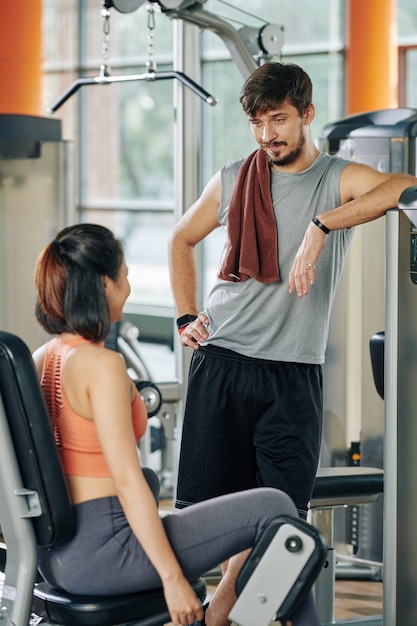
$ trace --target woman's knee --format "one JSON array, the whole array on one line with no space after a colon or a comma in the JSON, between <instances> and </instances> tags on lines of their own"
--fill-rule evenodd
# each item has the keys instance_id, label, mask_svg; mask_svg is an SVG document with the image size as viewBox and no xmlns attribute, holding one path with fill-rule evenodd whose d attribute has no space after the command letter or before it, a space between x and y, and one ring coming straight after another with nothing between
<instances>
[{"instance_id":1,"label":"woman's knee","mask_svg":"<svg viewBox=\"0 0 417 626\"><path fill-rule=\"evenodd\" d=\"M298 516L298 513L295 505L291 498L284 492L278 489L267 487L261 487L255 490L255 491L259 492L259 498L261 499L260 508L265 512L269 512L271 516L287 515Z\"/></svg>"}]
</instances>

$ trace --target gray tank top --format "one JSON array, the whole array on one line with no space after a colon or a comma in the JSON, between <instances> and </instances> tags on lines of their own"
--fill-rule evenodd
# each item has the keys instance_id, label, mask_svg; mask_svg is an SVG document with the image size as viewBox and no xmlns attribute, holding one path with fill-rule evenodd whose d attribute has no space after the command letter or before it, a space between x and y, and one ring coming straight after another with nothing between
<instances>
[{"instance_id":1,"label":"gray tank top","mask_svg":"<svg viewBox=\"0 0 417 626\"><path fill-rule=\"evenodd\" d=\"M242 282L229 282L217 278L208 298L204 309L210 320L208 344L216 345L250 357L271 360L315 364L323 363L328 335L331 308L345 258L353 233L352 229L331 232L316 266L316 281L307 297L299 299L297 295L288 293L288 278L296 254L312 217L340 205L340 175L350 162L321 152L308 169L296 174L282 173L271 169L271 191L278 232L278 254L280 282L271 284L263 284L251 278ZM219 210L219 223L226 227L229 201L242 160L224 164L221 174L222 187L221 206Z\"/></svg>"}]
</instances>

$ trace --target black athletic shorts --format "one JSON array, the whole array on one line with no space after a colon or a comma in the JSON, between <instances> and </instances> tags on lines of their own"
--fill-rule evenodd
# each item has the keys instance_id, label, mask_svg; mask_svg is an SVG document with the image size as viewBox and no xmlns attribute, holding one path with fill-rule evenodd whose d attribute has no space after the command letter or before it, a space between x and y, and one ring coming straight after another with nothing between
<instances>
[{"instance_id":1,"label":"black athletic shorts","mask_svg":"<svg viewBox=\"0 0 417 626\"><path fill-rule=\"evenodd\" d=\"M189 375L188 390L183 425L176 504L179 508L220 495L260 486L279 488L290 495L301 514L307 511L313 488L320 452L322 421L322 373L320 365L279 362L246 357L229 350L210 345L198 349L193 354Z\"/></svg>"}]
</instances>

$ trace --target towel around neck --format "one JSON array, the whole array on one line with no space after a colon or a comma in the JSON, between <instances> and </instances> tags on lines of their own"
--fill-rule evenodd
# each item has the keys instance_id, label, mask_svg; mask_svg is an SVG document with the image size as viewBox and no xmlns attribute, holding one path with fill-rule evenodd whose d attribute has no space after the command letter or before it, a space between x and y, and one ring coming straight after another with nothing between
<instances>
[{"instance_id":1,"label":"towel around neck","mask_svg":"<svg viewBox=\"0 0 417 626\"><path fill-rule=\"evenodd\" d=\"M222 266L218 274L221 279L234 282L246 280L252 278L263 283L272 283L280 281L278 262L278 237L276 221L271 197L269 159L265 152L259 148L249 155L240 168L232 194L228 211L227 223L228 241Z\"/></svg>"}]
</instances>

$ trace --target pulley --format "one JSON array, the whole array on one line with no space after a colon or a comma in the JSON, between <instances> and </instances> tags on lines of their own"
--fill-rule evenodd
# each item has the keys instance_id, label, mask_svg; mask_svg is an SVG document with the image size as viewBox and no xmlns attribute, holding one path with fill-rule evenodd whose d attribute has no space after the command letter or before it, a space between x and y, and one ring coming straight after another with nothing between
<instances>
[{"instance_id":1,"label":"pulley","mask_svg":"<svg viewBox=\"0 0 417 626\"><path fill-rule=\"evenodd\" d=\"M162 405L162 395L160 390L156 384L150 381L136 381L135 384L142 398L146 408L148 415L148 419L156 415L157 415Z\"/></svg>"},{"instance_id":2,"label":"pulley","mask_svg":"<svg viewBox=\"0 0 417 626\"><path fill-rule=\"evenodd\" d=\"M130 13L135 11L148 0L104 0L103 4L104 4L106 8L114 8L121 13ZM201 4L207 1L205 0L150 0L158 4L164 9L170 10L177 9L183 9L196 4Z\"/></svg>"},{"instance_id":3,"label":"pulley","mask_svg":"<svg viewBox=\"0 0 417 626\"><path fill-rule=\"evenodd\" d=\"M130 13L135 11L147 0L103 0L103 4L107 9L114 8L118 11L122 13Z\"/></svg>"},{"instance_id":4,"label":"pulley","mask_svg":"<svg viewBox=\"0 0 417 626\"><path fill-rule=\"evenodd\" d=\"M265 56L269 58L279 56L281 55L284 42L284 27L276 24L267 23L260 28L248 26L243 27L238 31L255 58L260 59Z\"/></svg>"}]
</instances>

